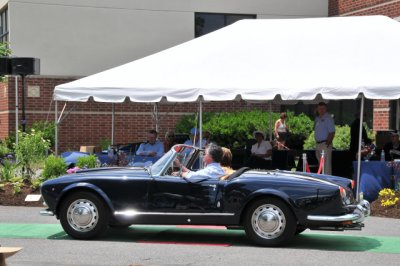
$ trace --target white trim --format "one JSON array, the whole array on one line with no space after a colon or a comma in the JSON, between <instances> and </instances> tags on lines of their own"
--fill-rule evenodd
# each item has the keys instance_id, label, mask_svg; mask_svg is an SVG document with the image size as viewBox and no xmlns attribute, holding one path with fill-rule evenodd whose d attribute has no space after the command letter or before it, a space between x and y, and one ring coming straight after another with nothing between
<instances>
[{"instance_id":1,"label":"white trim","mask_svg":"<svg viewBox=\"0 0 400 266\"><path fill-rule=\"evenodd\" d=\"M378 111L389 112L390 110L390 108L388 107L386 108L373 108L373 112L380 112Z\"/></svg>"},{"instance_id":2,"label":"white trim","mask_svg":"<svg viewBox=\"0 0 400 266\"><path fill-rule=\"evenodd\" d=\"M168 215L175 216L233 216L236 214L232 213L181 213L161 212L143 212L131 210L126 210L128 211L115 211L114 214L117 215L128 216L147 215L153 215L170 216Z\"/></svg>"},{"instance_id":3,"label":"white trim","mask_svg":"<svg viewBox=\"0 0 400 266\"><path fill-rule=\"evenodd\" d=\"M89 114L98 115L110 115L110 112L104 111L72 111L68 113L70 114L69 115L73 114L84 115L91 115ZM150 112L115 112L115 115L151 115L154 113ZM162 112L158 114L172 116L190 115L195 114L192 112ZM47 111L36 111L32 110L30 111L26 111L26 114L46 114L46 116L49 112ZM16 110L6 110L4 111L0 111L0 115L3 114L14 114ZM52 111L49 113L54 113L54 111Z\"/></svg>"}]
</instances>

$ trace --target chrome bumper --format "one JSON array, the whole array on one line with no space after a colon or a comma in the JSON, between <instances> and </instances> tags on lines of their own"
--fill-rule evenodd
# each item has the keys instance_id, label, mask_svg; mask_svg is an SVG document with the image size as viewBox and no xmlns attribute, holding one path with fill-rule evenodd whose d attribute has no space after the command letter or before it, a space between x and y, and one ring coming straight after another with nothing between
<instances>
[{"instance_id":1,"label":"chrome bumper","mask_svg":"<svg viewBox=\"0 0 400 266\"><path fill-rule=\"evenodd\" d=\"M39 212L41 216L54 216L54 213L52 211L46 210L42 210Z\"/></svg>"},{"instance_id":2,"label":"chrome bumper","mask_svg":"<svg viewBox=\"0 0 400 266\"><path fill-rule=\"evenodd\" d=\"M309 215L308 214L307 219L311 221L333 222L348 222L350 221L354 223L359 223L364 221L366 217L370 216L370 204L367 200L362 200L355 208L353 212L353 213L337 216L331 216L313 215Z\"/></svg>"}]
</instances>

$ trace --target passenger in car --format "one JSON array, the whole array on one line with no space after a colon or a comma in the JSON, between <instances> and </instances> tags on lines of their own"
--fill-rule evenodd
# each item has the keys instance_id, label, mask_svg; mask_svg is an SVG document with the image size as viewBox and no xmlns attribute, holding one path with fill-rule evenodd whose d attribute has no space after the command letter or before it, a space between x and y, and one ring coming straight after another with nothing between
<instances>
[{"instance_id":1,"label":"passenger in car","mask_svg":"<svg viewBox=\"0 0 400 266\"><path fill-rule=\"evenodd\" d=\"M206 168L196 171L191 171L182 165L180 165L182 171L181 176L185 178L200 178L217 179L221 176L225 174L225 172L220 164L223 154L222 148L214 143L210 143L206 148L205 152L204 161ZM174 172L173 175L178 176L180 172Z\"/></svg>"},{"instance_id":2,"label":"passenger in car","mask_svg":"<svg viewBox=\"0 0 400 266\"><path fill-rule=\"evenodd\" d=\"M225 173L221 178L220 176L220 180L226 180L229 176L230 175L236 171L231 168L232 160L232 154L229 148L222 147L223 155L220 163L222 168L225 172Z\"/></svg>"}]
</instances>

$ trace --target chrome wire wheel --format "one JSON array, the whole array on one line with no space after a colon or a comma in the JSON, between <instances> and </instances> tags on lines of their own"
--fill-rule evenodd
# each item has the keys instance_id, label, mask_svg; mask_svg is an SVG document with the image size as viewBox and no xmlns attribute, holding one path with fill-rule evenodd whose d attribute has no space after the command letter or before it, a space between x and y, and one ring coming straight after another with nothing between
<instances>
[{"instance_id":1,"label":"chrome wire wheel","mask_svg":"<svg viewBox=\"0 0 400 266\"><path fill-rule=\"evenodd\" d=\"M69 205L67 212L67 221L71 228L78 232L89 232L95 228L99 220L99 213L97 208L95 204L91 201L87 199L77 199Z\"/></svg>"},{"instance_id":2,"label":"chrome wire wheel","mask_svg":"<svg viewBox=\"0 0 400 266\"><path fill-rule=\"evenodd\" d=\"M272 204L265 204L256 208L252 214L251 219L251 224L254 231L258 236L264 239L268 239L268 240L277 238L282 235L285 230L286 224L286 218L284 212L278 207Z\"/></svg>"}]
</instances>

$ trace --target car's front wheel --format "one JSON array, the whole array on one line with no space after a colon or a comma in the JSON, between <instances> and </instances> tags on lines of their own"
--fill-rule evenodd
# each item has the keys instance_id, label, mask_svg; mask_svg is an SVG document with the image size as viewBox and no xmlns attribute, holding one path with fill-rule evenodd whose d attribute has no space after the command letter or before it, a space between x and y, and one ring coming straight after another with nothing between
<instances>
[{"instance_id":1,"label":"car's front wheel","mask_svg":"<svg viewBox=\"0 0 400 266\"><path fill-rule=\"evenodd\" d=\"M296 231L296 220L294 215L288 206L281 200L273 198L264 198L266 199L255 200L247 209L245 216L244 225L247 236L257 244L264 246L276 246L284 244L294 236Z\"/></svg>"},{"instance_id":2,"label":"car's front wheel","mask_svg":"<svg viewBox=\"0 0 400 266\"><path fill-rule=\"evenodd\" d=\"M62 203L60 209L60 221L63 228L67 234L76 239L90 239L101 235L107 228L109 216L108 210L102 199L90 192L80 191L81 192L76 192L68 196Z\"/></svg>"}]
</instances>

